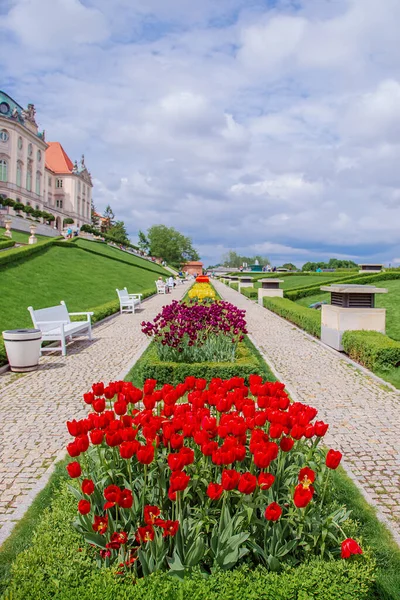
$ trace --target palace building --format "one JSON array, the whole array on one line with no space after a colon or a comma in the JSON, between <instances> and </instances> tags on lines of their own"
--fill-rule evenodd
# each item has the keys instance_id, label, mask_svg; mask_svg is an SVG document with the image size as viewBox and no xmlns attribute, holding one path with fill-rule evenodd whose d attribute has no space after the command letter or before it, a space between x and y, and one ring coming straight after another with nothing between
<instances>
[{"instance_id":1,"label":"palace building","mask_svg":"<svg viewBox=\"0 0 400 600\"><path fill-rule=\"evenodd\" d=\"M53 224L60 232L63 228L65 219L73 219L73 226L79 228L84 224L91 224L91 204L93 184L83 156L78 164L72 162L59 142L45 142L45 132L39 132L35 117L36 113L33 103L24 109L5 93L0 91L0 197L12 199L24 205L54 215L55 219ZM9 215L17 214L10 207Z\"/></svg>"}]
</instances>

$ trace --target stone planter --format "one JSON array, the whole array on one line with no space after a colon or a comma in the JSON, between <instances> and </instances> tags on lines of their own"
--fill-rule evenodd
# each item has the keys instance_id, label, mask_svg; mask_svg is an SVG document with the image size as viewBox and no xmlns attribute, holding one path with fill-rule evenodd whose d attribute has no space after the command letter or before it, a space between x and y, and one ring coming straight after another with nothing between
<instances>
[{"instance_id":1,"label":"stone planter","mask_svg":"<svg viewBox=\"0 0 400 600\"><path fill-rule=\"evenodd\" d=\"M258 280L262 287L258 289L258 303L263 307L263 297L283 297L283 289L280 289L279 285L284 282L280 279L265 278Z\"/></svg>"},{"instance_id":2,"label":"stone planter","mask_svg":"<svg viewBox=\"0 0 400 600\"><path fill-rule=\"evenodd\" d=\"M41 350L42 335L40 329L19 329L3 331L3 338L11 371L18 372L26 372L36 370L38 367Z\"/></svg>"}]
</instances>

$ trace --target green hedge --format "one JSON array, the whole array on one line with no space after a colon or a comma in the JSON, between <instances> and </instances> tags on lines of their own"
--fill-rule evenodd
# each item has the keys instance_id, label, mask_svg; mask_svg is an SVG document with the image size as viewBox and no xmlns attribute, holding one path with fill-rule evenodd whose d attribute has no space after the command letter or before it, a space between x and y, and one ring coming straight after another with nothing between
<instances>
[{"instance_id":1,"label":"green hedge","mask_svg":"<svg viewBox=\"0 0 400 600\"><path fill-rule=\"evenodd\" d=\"M375 577L375 565L368 552L361 557L354 557L349 560L322 561L315 559L296 568L289 568L278 575L262 567L252 570L245 566L232 571L214 573L207 578L196 570L182 581L164 572L160 572L135 582L129 577L116 576L110 569L98 569L91 557L91 548L73 528L71 524L76 513L76 502L65 483L55 495L51 509L45 511L36 531L32 546L18 556L13 565L11 584L4 596L5 600L181 600L189 598L195 600L372 600Z\"/></svg>"},{"instance_id":2,"label":"green hedge","mask_svg":"<svg viewBox=\"0 0 400 600\"><path fill-rule=\"evenodd\" d=\"M373 331L346 331L343 335L342 342L344 350L350 357L371 370L382 369L384 370L400 366L400 342L396 341L381 333Z\"/></svg>"},{"instance_id":3,"label":"green hedge","mask_svg":"<svg viewBox=\"0 0 400 600\"><path fill-rule=\"evenodd\" d=\"M241 293L250 299L255 300L259 299L258 298L258 289L256 289L252 287L244 287L246 288L241 288Z\"/></svg>"},{"instance_id":4,"label":"green hedge","mask_svg":"<svg viewBox=\"0 0 400 600\"><path fill-rule=\"evenodd\" d=\"M13 247L15 245L15 241L11 240L0 240L0 250L5 250L5 249Z\"/></svg>"},{"instance_id":5,"label":"green hedge","mask_svg":"<svg viewBox=\"0 0 400 600\"><path fill-rule=\"evenodd\" d=\"M92 322L97 322L113 314L117 313L120 309L120 305L119 300L114 300L98 306L91 309L94 313L92 318ZM150 288L142 291L142 300L146 298L150 297L156 293L156 288L154 285L154 288Z\"/></svg>"},{"instance_id":6,"label":"green hedge","mask_svg":"<svg viewBox=\"0 0 400 600\"><path fill-rule=\"evenodd\" d=\"M321 312L314 309L311 309L298 305L294 302L285 298L273 298L264 297L263 302L265 307L302 328L313 336L320 338L321 332Z\"/></svg>"},{"instance_id":7,"label":"green hedge","mask_svg":"<svg viewBox=\"0 0 400 600\"><path fill-rule=\"evenodd\" d=\"M127 379L133 381L136 385L148 378L155 379L161 384L168 383L175 385L183 381L189 375L209 380L215 378L228 379L235 376L243 377L248 381L248 376L254 373L264 376L268 381L275 381L274 376L250 340L246 336L244 341L238 347L238 358L233 362L178 363L161 361L158 356L156 344L152 343L129 374Z\"/></svg>"},{"instance_id":8,"label":"green hedge","mask_svg":"<svg viewBox=\"0 0 400 600\"><path fill-rule=\"evenodd\" d=\"M229 284L231 288L237 291L238 291L238 286L239 286L238 282L232 282Z\"/></svg>"},{"instance_id":9,"label":"green hedge","mask_svg":"<svg viewBox=\"0 0 400 600\"><path fill-rule=\"evenodd\" d=\"M400 271L388 271L369 275L363 275L359 274L341 279L331 280L323 282L319 285L306 286L302 288L299 288L284 292L284 296L290 300L295 301L299 299L317 294L320 292L321 285L328 285L332 283L336 283L341 284L346 283L366 285L382 281L400 279Z\"/></svg>"},{"instance_id":10,"label":"green hedge","mask_svg":"<svg viewBox=\"0 0 400 600\"><path fill-rule=\"evenodd\" d=\"M45 252L54 245L56 241L64 238L59 237L57 238L53 238L47 241L39 242L35 244L14 249L9 251L5 251L0 254L0 267L5 267L9 265L26 259L32 256L40 254Z\"/></svg>"}]
</instances>

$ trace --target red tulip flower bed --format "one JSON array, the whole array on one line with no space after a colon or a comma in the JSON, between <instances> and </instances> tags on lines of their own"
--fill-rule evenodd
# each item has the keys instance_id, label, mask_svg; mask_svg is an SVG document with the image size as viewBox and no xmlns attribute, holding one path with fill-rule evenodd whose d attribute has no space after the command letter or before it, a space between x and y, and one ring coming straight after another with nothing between
<instances>
[{"instance_id":1,"label":"red tulip flower bed","mask_svg":"<svg viewBox=\"0 0 400 600\"><path fill-rule=\"evenodd\" d=\"M196 278L196 282L199 283L209 283L209 281L210 281L208 276L201 275Z\"/></svg>"},{"instance_id":2,"label":"red tulip flower bed","mask_svg":"<svg viewBox=\"0 0 400 600\"><path fill-rule=\"evenodd\" d=\"M66 447L73 460L66 468L78 486L70 486L77 498L77 519L75 525L94 550L99 564L119 566L120 572L132 569L137 576L145 576L156 570L171 570L181 575L197 565L209 573L214 567L230 569L242 562L254 566L260 563L276 571L284 563L295 565L313 555L329 558L334 556L346 558L363 551L343 530L349 515L345 508L329 503L329 474L340 464L341 454L333 449L326 453L319 445L329 426L317 418L317 409L300 403L291 403L282 383L264 383L260 376L253 375L247 388L242 378L206 380L190 377L175 387L167 384L158 390L156 380L147 380L142 391L128 382L97 383L83 397L90 410L86 419L66 423L73 440Z\"/></svg>"}]
</instances>

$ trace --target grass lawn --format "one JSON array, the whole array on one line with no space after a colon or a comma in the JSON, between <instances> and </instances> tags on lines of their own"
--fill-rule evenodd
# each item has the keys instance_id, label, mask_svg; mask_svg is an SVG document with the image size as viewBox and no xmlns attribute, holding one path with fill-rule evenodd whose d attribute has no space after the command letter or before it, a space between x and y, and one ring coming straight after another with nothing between
<instances>
[{"instance_id":1,"label":"grass lawn","mask_svg":"<svg viewBox=\"0 0 400 600\"><path fill-rule=\"evenodd\" d=\"M167 272L160 267L117 250L96 244L96 253L83 251L80 247L69 247L67 242L65 246L54 246L46 252L23 261L0 268L0 273L3 292L0 297L0 330L33 326L26 307L42 308L57 304L64 299L70 312L93 310L109 301L117 301L116 288L127 287L129 292L134 293L155 289L155 281L162 272L167 277ZM3 342L0 338L0 357L5 358ZM91 247L95 243L83 242Z\"/></svg>"},{"instance_id":2,"label":"grass lawn","mask_svg":"<svg viewBox=\"0 0 400 600\"><path fill-rule=\"evenodd\" d=\"M390 280L377 282L377 286L388 289L388 294L376 294L376 306L380 308L386 308L386 332L388 336L396 340L400 341L400 280ZM295 303L308 307L313 303L321 300L330 301L330 294L322 292L314 296L310 296L305 298L300 299Z\"/></svg>"},{"instance_id":3,"label":"grass lawn","mask_svg":"<svg viewBox=\"0 0 400 600\"><path fill-rule=\"evenodd\" d=\"M28 244L29 240L30 234L29 232L19 231L12 229L11 231L12 235L11 239L17 243L21 243ZM52 238L49 237L37 234L35 237L40 241L47 241ZM5 228L0 228L0 236L3 236L6 230Z\"/></svg>"}]
</instances>

